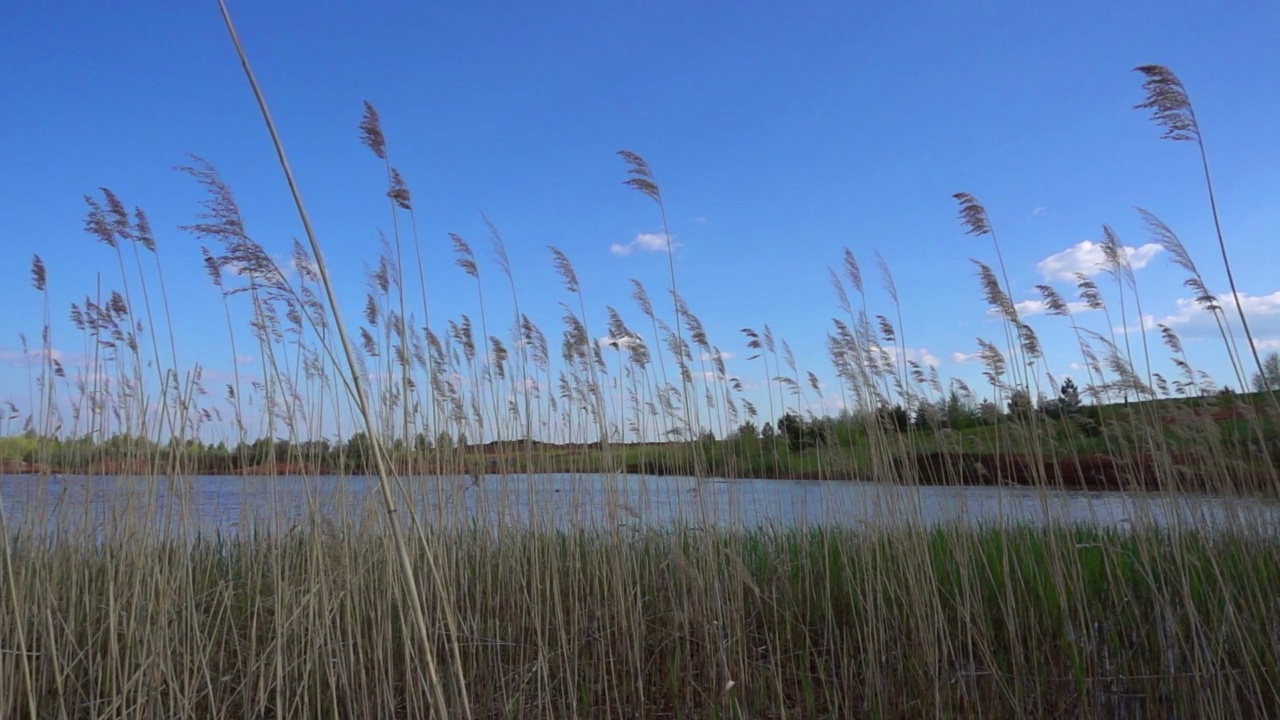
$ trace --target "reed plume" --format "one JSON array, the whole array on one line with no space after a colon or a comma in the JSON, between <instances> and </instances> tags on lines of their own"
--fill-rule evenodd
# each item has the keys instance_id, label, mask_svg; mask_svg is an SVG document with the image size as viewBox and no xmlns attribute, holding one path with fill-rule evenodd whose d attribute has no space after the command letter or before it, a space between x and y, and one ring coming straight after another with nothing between
<instances>
[{"instance_id":1,"label":"reed plume","mask_svg":"<svg viewBox=\"0 0 1280 720\"><path fill-rule=\"evenodd\" d=\"M1246 340L1264 389L1272 399L1273 410L1280 416L1280 403L1271 392L1270 381L1267 377L1237 289L1222 230L1204 142L1190 97L1182 81L1167 67L1152 64L1139 66L1134 70L1144 76L1143 89L1146 97L1133 108L1151 110L1151 119L1156 125L1164 128L1162 139L1194 142L1199 152L1202 170L1218 244L1227 279Z\"/></svg>"}]
</instances>

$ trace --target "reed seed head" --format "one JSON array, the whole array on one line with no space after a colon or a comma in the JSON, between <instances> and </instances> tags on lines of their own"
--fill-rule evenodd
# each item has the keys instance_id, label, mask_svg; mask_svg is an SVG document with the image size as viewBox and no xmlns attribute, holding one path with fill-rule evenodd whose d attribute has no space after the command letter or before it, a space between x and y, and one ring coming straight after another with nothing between
<instances>
[{"instance_id":1,"label":"reed seed head","mask_svg":"<svg viewBox=\"0 0 1280 720\"><path fill-rule=\"evenodd\" d=\"M368 101L364 101L364 113L359 124L360 142L371 150L378 159L386 160L385 140L377 111Z\"/></svg>"},{"instance_id":2,"label":"reed seed head","mask_svg":"<svg viewBox=\"0 0 1280 720\"><path fill-rule=\"evenodd\" d=\"M1145 77L1143 85L1145 99L1133 108L1151 110L1151 119L1158 125L1164 128L1162 138L1177 141L1200 140L1200 134L1188 93L1180 80L1170 69L1160 65L1144 65L1133 69Z\"/></svg>"},{"instance_id":3,"label":"reed seed head","mask_svg":"<svg viewBox=\"0 0 1280 720\"><path fill-rule=\"evenodd\" d=\"M475 259L474 253L467 242L455 233L448 233L454 247L453 248L458 257L454 263L468 275L478 279L478 268Z\"/></svg>"},{"instance_id":4,"label":"reed seed head","mask_svg":"<svg viewBox=\"0 0 1280 720\"><path fill-rule=\"evenodd\" d=\"M86 195L84 200L89 209L84 220L84 231L93 236L100 242L112 248L117 247L116 236L100 204L90 196Z\"/></svg>"},{"instance_id":5,"label":"reed seed head","mask_svg":"<svg viewBox=\"0 0 1280 720\"><path fill-rule=\"evenodd\" d=\"M991 234L991 229L986 210L973 195L961 192L953 194L953 197L960 205L959 218L962 226L966 228L966 234L981 236Z\"/></svg>"},{"instance_id":6,"label":"reed seed head","mask_svg":"<svg viewBox=\"0 0 1280 720\"><path fill-rule=\"evenodd\" d=\"M637 280L632 277L631 281L633 288L632 296L640 310L646 317L653 318L654 314L651 304L646 291L642 284Z\"/></svg>"},{"instance_id":7,"label":"reed seed head","mask_svg":"<svg viewBox=\"0 0 1280 720\"><path fill-rule=\"evenodd\" d=\"M861 272L855 256L849 248L844 247L843 264L845 275L849 280L856 291L861 295L863 292L863 285Z\"/></svg>"},{"instance_id":8,"label":"reed seed head","mask_svg":"<svg viewBox=\"0 0 1280 720\"><path fill-rule=\"evenodd\" d=\"M391 168L389 187L387 195L398 207L407 211L412 210L410 193L402 177L397 169Z\"/></svg>"},{"instance_id":9,"label":"reed seed head","mask_svg":"<svg viewBox=\"0 0 1280 720\"><path fill-rule=\"evenodd\" d=\"M36 290L42 292L46 289L46 268L41 258L37 255L33 255L31 263L32 286Z\"/></svg>"},{"instance_id":10,"label":"reed seed head","mask_svg":"<svg viewBox=\"0 0 1280 720\"><path fill-rule=\"evenodd\" d=\"M1070 315L1070 310L1067 304L1061 295L1052 286L1042 284L1035 287L1040 292L1048 314L1058 316L1066 316Z\"/></svg>"},{"instance_id":11,"label":"reed seed head","mask_svg":"<svg viewBox=\"0 0 1280 720\"><path fill-rule=\"evenodd\" d=\"M300 241L296 239L292 243L291 259L294 268L302 279L311 282L319 282L319 275L315 265L311 262L310 255Z\"/></svg>"},{"instance_id":12,"label":"reed seed head","mask_svg":"<svg viewBox=\"0 0 1280 720\"><path fill-rule=\"evenodd\" d=\"M1103 310L1105 307L1100 293L1096 284L1088 276L1081 272L1076 272L1074 275L1077 281L1077 286L1080 298L1090 310Z\"/></svg>"},{"instance_id":13,"label":"reed seed head","mask_svg":"<svg viewBox=\"0 0 1280 720\"><path fill-rule=\"evenodd\" d=\"M995 309L1001 317L1010 322L1018 323L1018 315L1015 305L1001 287L992 269L984 263L970 259L977 266L981 287L986 301Z\"/></svg>"},{"instance_id":14,"label":"reed seed head","mask_svg":"<svg viewBox=\"0 0 1280 720\"><path fill-rule=\"evenodd\" d=\"M1168 326L1164 324L1158 324L1157 326L1160 331L1163 343L1173 352L1182 355L1183 349L1180 339L1174 331Z\"/></svg>"},{"instance_id":15,"label":"reed seed head","mask_svg":"<svg viewBox=\"0 0 1280 720\"><path fill-rule=\"evenodd\" d=\"M899 303L899 298L897 289L890 269L883 257L878 251L873 251L881 278L882 283L895 306Z\"/></svg>"},{"instance_id":16,"label":"reed seed head","mask_svg":"<svg viewBox=\"0 0 1280 720\"><path fill-rule=\"evenodd\" d=\"M626 150L621 150L617 153L628 166L628 177L623 184L651 198L656 202L661 203L660 189L648 164L639 154Z\"/></svg>"},{"instance_id":17,"label":"reed seed head","mask_svg":"<svg viewBox=\"0 0 1280 720\"><path fill-rule=\"evenodd\" d=\"M556 271L561 277L569 293L578 293L580 287L578 279L572 265L566 255L560 250L554 246L547 246L553 256L553 265Z\"/></svg>"},{"instance_id":18,"label":"reed seed head","mask_svg":"<svg viewBox=\"0 0 1280 720\"><path fill-rule=\"evenodd\" d=\"M512 276L512 272L509 259L503 239L497 227L488 217L484 212L480 212L481 218L490 234L494 256L501 272L510 279Z\"/></svg>"}]
</instances>

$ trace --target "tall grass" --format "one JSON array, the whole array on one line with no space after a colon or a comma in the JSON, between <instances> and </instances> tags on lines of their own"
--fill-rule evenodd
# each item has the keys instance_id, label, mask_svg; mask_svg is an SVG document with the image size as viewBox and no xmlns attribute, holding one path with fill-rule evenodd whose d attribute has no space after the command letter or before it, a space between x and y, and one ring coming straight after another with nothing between
<instances>
[{"instance_id":1,"label":"tall grass","mask_svg":"<svg viewBox=\"0 0 1280 720\"><path fill-rule=\"evenodd\" d=\"M1167 326L1160 335L1181 375L1171 383L1153 371L1143 329L1140 373L1131 343L1079 329L1057 289L1040 288L1051 314L1066 317L1088 376L1085 407L1033 408L1034 393L1057 389L1035 331L1019 316L997 243L997 271L975 258L980 290L1001 322L1003 339L979 341L988 389L949 382L902 350L908 329L889 267L875 258L893 307L875 314L852 250L830 274L840 313L825 341L839 386L827 391L767 324L741 331L767 379L763 417L681 294L671 253L662 303L631 280L644 337L628 326L628 312L605 307L606 340L598 341L588 294L564 251L550 247L550 265L564 285L558 343L526 314L499 229L484 216L511 306L484 295L482 257L453 233L454 264L477 282L478 325L440 300L430 305L410 186L391 162L381 117L365 103L360 140L382 163L393 237L373 263L360 325L349 327L278 137L228 16L227 26L276 149L306 234L285 271L251 235L231 189L211 164L196 158L181 169L207 193L190 233L201 240L206 271L221 296L231 359L252 349L262 371L210 393L201 363L181 368L171 320L158 332L148 289L156 287L169 317L157 239L144 215L107 190L87 203L86 230L115 254L111 278L69 307L88 362L65 369L56 356L49 269L37 256L30 275L43 309L27 424L16 406L0 422L11 473L1 474L0 717L734 717L1276 717L1280 708L1280 549L1266 496L1277 488L1275 398L1217 395ZM1048 510L1065 487L1101 485L1172 501L1188 491L1246 499L1228 518L1106 528L1062 523L922 526L912 505L887 495L875 523L859 527L747 525L748 508L717 505L713 475L875 480L891 485L1027 484ZM619 489L637 471L641 496L670 482L649 473L693 476L682 522L657 527ZM1223 328L1224 351L1243 374L1226 317L1179 238L1150 212L1142 216ZM624 184L655 201L669 251L671 234L654 170L640 155L624 150ZM1115 236L1105 231L1122 324L1140 293ZM237 496L242 522L207 531L200 491ZM986 210L971 194L959 193L962 231L995 238ZM543 473L556 473L565 493L546 496L579 520L561 523L536 492ZM1080 300L1095 310L1109 307L1104 290L1081 276ZM220 481L205 477L216 441L230 441ZM409 242L418 274L416 291L402 274ZM836 392L848 414L824 421ZM247 310L249 342L232 317ZM368 477L377 493L354 492Z\"/></svg>"}]
</instances>

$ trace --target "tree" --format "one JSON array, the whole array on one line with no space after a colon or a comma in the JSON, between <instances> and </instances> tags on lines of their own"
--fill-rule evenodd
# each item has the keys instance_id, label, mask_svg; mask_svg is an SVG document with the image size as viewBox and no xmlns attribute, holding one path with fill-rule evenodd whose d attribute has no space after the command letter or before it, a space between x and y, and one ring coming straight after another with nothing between
<instances>
[{"instance_id":1,"label":"tree","mask_svg":"<svg viewBox=\"0 0 1280 720\"><path fill-rule=\"evenodd\" d=\"M1067 378L1063 383L1060 389L1059 406L1064 415L1069 415L1079 410L1081 403L1079 390L1074 382L1071 378Z\"/></svg>"},{"instance_id":2,"label":"tree","mask_svg":"<svg viewBox=\"0 0 1280 720\"><path fill-rule=\"evenodd\" d=\"M878 411L879 421L882 427L887 431L906 432L910 425L911 421L911 417L905 408L898 404L892 406L882 405Z\"/></svg>"},{"instance_id":3,"label":"tree","mask_svg":"<svg viewBox=\"0 0 1280 720\"><path fill-rule=\"evenodd\" d=\"M978 415L985 423L992 424L998 422L1001 416L1001 413L997 405L990 399L984 399L978 409Z\"/></svg>"},{"instance_id":4,"label":"tree","mask_svg":"<svg viewBox=\"0 0 1280 720\"><path fill-rule=\"evenodd\" d=\"M794 414L786 413L777 423L779 433L785 437L789 447L793 450L803 450L807 448L816 446L826 440L825 428L817 423L809 422Z\"/></svg>"},{"instance_id":5,"label":"tree","mask_svg":"<svg viewBox=\"0 0 1280 720\"><path fill-rule=\"evenodd\" d=\"M1026 419L1030 417L1034 408L1030 393L1025 389L1019 388L1012 392L1007 404L1009 414L1016 419Z\"/></svg>"},{"instance_id":6,"label":"tree","mask_svg":"<svg viewBox=\"0 0 1280 720\"><path fill-rule=\"evenodd\" d=\"M953 429L962 430L975 424L976 418L976 412L971 400L961 396L960 392L956 389L952 388L943 408L943 412L947 426Z\"/></svg>"},{"instance_id":7,"label":"tree","mask_svg":"<svg viewBox=\"0 0 1280 720\"><path fill-rule=\"evenodd\" d=\"M767 440L772 440L775 436L774 427L772 423L767 422L762 426L761 433L761 438Z\"/></svg>"},{"instance_id":8,"label":"tree","mask_svg":"<svg viewBox=\"0 0 1280 720\"><path fill-rule=\"evenodd\" d=\"M943 416L943 411L939 406L929 402L921 402L917 407L915 415L912 422L917 429L924 430L933 430L941 427Z\"/></svg>"},{"instance_id":9,"label":"tree","mask_svg":"<svg viewBox=\"0 0 1280 720\"><path fill-rule=\"evenodd\" d=\"M1273 352L1268 354L1262 363L1262 372L1254 373L1251 383L1255 391L1262 392L1268 388L1273 391L1280 390L1280 353Z\"/></svg>"},{"instance_id":10,"label":"tree","mask_svg":"<svg viewBox=\"0 0 1280 720\"><path fill-rule=\"evenodd\" d=\"M1040 410L1048 417L1055 420L1075 415L1079 412L1081 405L1079 390L1072 379L1068 378L1062 384L1057 398L1041 401Z\"/></svg>"}]
</instances>

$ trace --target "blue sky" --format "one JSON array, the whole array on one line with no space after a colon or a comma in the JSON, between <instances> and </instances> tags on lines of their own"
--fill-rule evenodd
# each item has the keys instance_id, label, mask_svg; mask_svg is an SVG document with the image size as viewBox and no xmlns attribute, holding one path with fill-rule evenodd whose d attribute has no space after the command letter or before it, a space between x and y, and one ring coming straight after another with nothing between
<instances>
[{"instance_id":1,"label":"blue sky","mask_svg":"<svg viewBox=\"0 0 1280 720\"><path fill-rule=\"evenodd\" d=\"M606 304L642 329L626 280L638 277L656 298L666 285L667 257L646 248L641 236L660 229L654 206L624 186L619 148L641 152L653 167L666 199L681 292L729 360L729 371L749 382L764 377L758 363L748 363L740 327L769 325L794 348L799 366L834 384L822 342L838 309L826 276L848 245L862 262L873 313L895 314L876 278L873 251L880 251L895 275L909 349L947 376L980 384L976 337L999 340L967 258L995 262L989 240L964 236L951 195L964 190L982 200L1000 237L1016 301L1032 300L1037 282L1073 290L1054 274L1093 265L1078 243L1098 240L1105 222L1147 263L1136 272L1145 312L1182 334L1193 365L1234 386L1210 317L1187 306L1182 272L1151 248L1134 206L1152 210L1180 234L1215 292L1227 294L1196 152L1191 144L1166 142L1134 104L1142 98L1136 64L1163 63L1178 73L1190 91L1206 141L1237 282L1263 348L1280 349L1280 282L1275 274L1280 148L1274 141L1280 94L1268 78L1280 77L1280 5L1237 3L1230 12L1198 3L567 3L549 5L392 3L319 9L312 3L232 3L231 10L280 130L350 319L359 314L366 266L378 254L378 231L390 231L381 166L356 139L362 100L379 108L392 159L414 192L435 318L475 313L472 281L453 266L447 232L456 232L477 246L487 293L497 305L506 291L488 253L481 210L503 231L524 310L557 338L560 300L568 299L552 269L547 244L563 249L583 282L590 324L603 331ZM40 336L40 297L29 287L28 260L37 252L48 266L55 346L70 359L83 344L65 322L68 303L118 281L116 259L82 231L84 196L104 185L150 214L164 263L181 363L202 362L214 375L231 370L218 296L203 274L197 242L176 227L194 220L201 194L172 168L190 151L211 160L234 191L254 238L283 257L301 227L214 3L79 3L56 14L36 3L10 7L0 34L6 102L0 144L4 263L0 283L0 398L27 407L29 383L17 335ZM1054 374L1082 376L1073 337L1060 318L1033 316ZM1103 332L1095 312L1080 321ZM1169 371L1160 348L1155 369Z\"/></svg>"}]
</instances>

